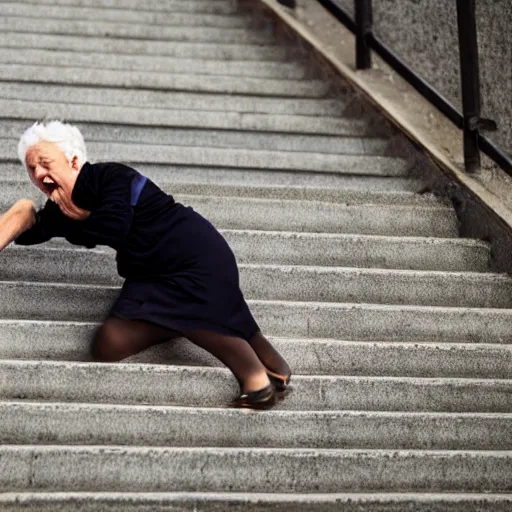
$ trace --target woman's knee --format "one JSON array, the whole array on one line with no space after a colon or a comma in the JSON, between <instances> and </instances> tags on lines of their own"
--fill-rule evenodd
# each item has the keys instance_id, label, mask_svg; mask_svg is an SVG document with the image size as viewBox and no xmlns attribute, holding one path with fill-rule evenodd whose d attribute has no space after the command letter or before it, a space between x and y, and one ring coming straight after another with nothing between
<instances>
[{"instance_id":1,"label":"woman's knee","mask_svg":"<svg viewBox=\"0 0 512 512\"><path fill-rule=\"evenodd\" d=\"M128 348L130 345L130 331L123 326L117 319L109 319L102 324L95 334L91 346L91 355L94 360L100 362L115 362L127 357Z\"/></svg>"},{"instance_id":2,"label":"woman's knee","mask_svg":"<svg viewBox=\"0 0 512 512\"><path fill-rule=\"evenodd\" d=\"M115 362L135 354L152 346L180 336L179 333L172 331L144 321L134 321L111 317L99 328L94 337L91 347L91 353L93 360L101 362Z\"/></svg>"}]
</instances>

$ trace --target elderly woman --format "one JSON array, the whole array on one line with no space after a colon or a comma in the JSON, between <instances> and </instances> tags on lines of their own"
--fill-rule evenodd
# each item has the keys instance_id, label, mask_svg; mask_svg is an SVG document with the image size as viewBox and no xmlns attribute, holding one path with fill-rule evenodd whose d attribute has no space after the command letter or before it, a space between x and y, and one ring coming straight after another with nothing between
<instances>
[{"instance_id":1,"label":"elderly woman","mask_svg":"<svg viewBox=\"0 0 512 512\"><path fill-rule=\"evenodd\" d=\"M18 150L19 158L25 165L32 181L49 199L41 210L36 212L33 201L20 200L0 218L0 251L13 240L22 245L40 244L54 237L63 237L71 243L91 248L97 245L107 245L116 250L118 272L125 280L121 291L107 318L95 334L92 344L92 355L95 360L106 362L118 361L164 341L183 336L220 359L234 374L241 386L241 395L231 404L236 407L267 408L275 404L277 393L285 391L290 379L290 369L285 361L262 334L249 309L240 290L238 270L234 255L223 237L209 222L189 207L183 206L134 169L118 163L88 163L83 137L76 127L55 121L45 124L36 123L25 131L20 140Z\"/></svg>"}]
</instances>

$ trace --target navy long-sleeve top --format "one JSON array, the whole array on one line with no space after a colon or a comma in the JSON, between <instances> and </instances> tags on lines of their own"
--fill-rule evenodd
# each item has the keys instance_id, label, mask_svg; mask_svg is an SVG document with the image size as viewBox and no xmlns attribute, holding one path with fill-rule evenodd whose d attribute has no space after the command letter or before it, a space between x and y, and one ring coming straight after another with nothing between
<instances>
[{"instance_id":1,"label":"navy long-sleeve top","mask_svg":"<svg viewBox=\"0 0 512 512\"><path fill-rule=\"evenodd\" d=\"M74 220L65 216L57 205L49 199L45 205L36 215L36 224L16 239L16 244L29 245L42 243L54 237L63 237L73 244L80 245L90 248L100 245L110 246L117 251L118 270L121 277L138 276L147 274L166 273L181 260L187 260L187 239L194 233L185 233L185 239L179 228L177 234L176 229L194 211L176 202L171 195L166 194L149 179L146 183L135 208L131 206L131 184L138 172L130 167L116 163L103 163L95 164L85 163L80 172L72 193L72 201L81 208L92 212L85 221ZM181 249L177 255L172 249L177 242Z\"/></svg>"}]
</instances>

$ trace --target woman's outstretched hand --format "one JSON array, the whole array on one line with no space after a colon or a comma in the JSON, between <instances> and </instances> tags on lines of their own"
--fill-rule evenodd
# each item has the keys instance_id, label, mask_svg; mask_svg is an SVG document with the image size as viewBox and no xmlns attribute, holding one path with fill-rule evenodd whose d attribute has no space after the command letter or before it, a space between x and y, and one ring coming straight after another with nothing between
<instances>
[{"instance_id":1,"label":"woman's outstretched hand","mask_svg":"<svg viewBox=\"0 0 512 512\"><path fill-rule=\"evenodd\" d=\"M51 200L55 202L59 207L62 213L68 217L74 220L82 221L87 219L91 212L80 208L75 205L71 198L70 194L67 194L62 188L58 187L51 195Z\"/></svg>"},{"instance_id":2,"label":"woman's outstretched hand","mask_svg":"<svg viewBox=\"0 0 512 512\"><path fill-rule=\"evenodd\" d=\"M23 199L18 201L4 214L0 216L0 252L12 241L24 232L33 226L36 220L36 208L33 201L27 199Z\"/></svg>"}]
</instances>

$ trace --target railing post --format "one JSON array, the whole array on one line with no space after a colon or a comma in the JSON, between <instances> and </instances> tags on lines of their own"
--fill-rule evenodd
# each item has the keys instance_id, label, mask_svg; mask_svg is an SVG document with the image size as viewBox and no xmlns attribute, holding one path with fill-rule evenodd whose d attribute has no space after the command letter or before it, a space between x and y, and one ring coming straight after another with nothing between
<instances>
[{"instance_id":1,"label":"railing post","mask_svg":"<svg viewBox=\"0 0 512 512\"><path fill-rule=\"evenodd\" d=\"M465 168L468 173L476 171L480 166L480 154L478 145L480 129L496 130L496 126L493 121L480 118L481 109L479 63L476 22L476 11L475 0L457 0L457 13L460 61L460 70L463 112L464 150Z\"/></svg>"},{"instance_id":2,"label":"railing post","mask_svg":"<svg viewBox=\"0 0 512 512\"><path fill-rule=\"evenodd\" d=\"M355 11L356 33L356 68L358 70L371 68L371 53L368 39L368 35L372 33L373 23L372 0L355 0Z\"/></svg>"}]
</instances>

